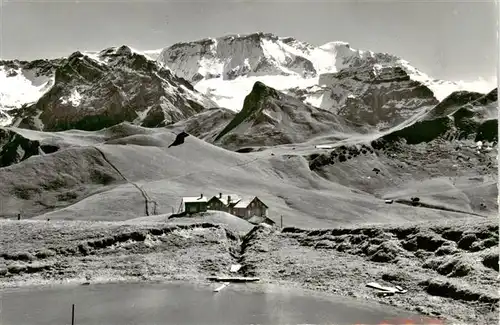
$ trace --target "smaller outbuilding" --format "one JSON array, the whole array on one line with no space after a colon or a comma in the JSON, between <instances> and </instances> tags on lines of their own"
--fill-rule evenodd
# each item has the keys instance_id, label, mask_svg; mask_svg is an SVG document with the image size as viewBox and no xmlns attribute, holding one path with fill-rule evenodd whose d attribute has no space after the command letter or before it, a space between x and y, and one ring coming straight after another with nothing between
<instances>
[{"instance_id":1,"label":"smaller outbuilding","mask_svg":"<svg viewBox=\"0 0 500 325\"><path fill-rule=\"evenodd\" d=\"M194 213L203 212L207 211L208 203L208 198L206 197L202 194L199 195L201 196L195 197L184 197L182 198L181 207L181 212L184 212L189 214Z\"/></svg>"}]
</instances>

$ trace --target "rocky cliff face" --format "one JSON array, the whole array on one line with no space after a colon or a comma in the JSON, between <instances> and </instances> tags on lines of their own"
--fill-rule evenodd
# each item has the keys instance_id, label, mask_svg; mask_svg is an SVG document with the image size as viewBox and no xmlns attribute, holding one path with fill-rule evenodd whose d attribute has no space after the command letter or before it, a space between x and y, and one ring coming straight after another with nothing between
<instances>
[{"instance_id":1,"label":"rocky cliff face","mask_svg":"<svg viewBox=\"0 0 500 325\"><path fill-rule=\"evenodd\" d=\"M42 61L46 76L51 74L52 85L33 103L25 103L19 108L9 110L8 114L12 116L12 124L19 127L49 131L56 131L69 129L96 130L127 121L144 126L153 127L171 124L200 112L206 108L217 107L215 103L197 92L188 81L174 75L169 69L126 47L126 45L118 48L110 48L94 54L84 54L77 51L64 60ZM33 62L32 65L40 69L40 62ZM17 66L20 71L25 67Z\"/></svg>"},{"instance_id":2,"label":"rocky cliff face","mask_svg":"<svg viewBox=\"0 0 500 325\"><path fill-rule=\"evenodd\" d=\"M485 96L483 94L475 92L463 91L454 92L444 99L437 105L427 114L426 119L431 119L433 118L445 116L452 113L462 106L468 104L477 100Z\"/></svg>"},{"instance_id":3,"label":"rocky cliff face","mask_svg":"<svg viewBox=\"0 0 500 325\"><path fill-rule=\"evenodd\" d=\"M396 64L400 58L387 53L377 53L352 49L347 42L330 42L318 47L309 44L290 37L280 37L270 33L259 32L245 35L229 35L217 38L211 38L190 42L178 43L164 49L158 57L157 60L170 67L177 74L193 83L211 79L233 80L240 77L271 76L287 76L305 78L312 78L324 73L337 72L345 68L358 67L371 63L388 64Z\"/></svg>"},{"instance_id":4,"label":"rocky cliff face","mask_svg":"<svg viewBox=\"0 0 500 325\"><path fill-rule=\"evenodd\" d=\"M377 64L366 63L357 67L346 68L336 73L322 74L319 79L320 89L312 90L318 99L316 106L332 111L356 123L365 123L380 129L397 125L423 109L431 107L439 103L430 89L417 81L413 81L405 70L396 66L384 66ZM305 95L301 97L306 100Z\"/></svg>"}]
</instances>

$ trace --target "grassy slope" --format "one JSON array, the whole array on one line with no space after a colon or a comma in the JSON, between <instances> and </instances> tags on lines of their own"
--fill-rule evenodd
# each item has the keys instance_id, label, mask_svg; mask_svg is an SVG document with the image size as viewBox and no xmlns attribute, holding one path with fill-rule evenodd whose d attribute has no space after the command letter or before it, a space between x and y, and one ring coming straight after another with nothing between
<instances>
[{"instance_id":1,"label":"grassy slope","mask_svg":"<svg viewBox=\"0 0 500 325\"><path fill-rule=\"evenodd\" d=\"M418 209L401 204L385 205L382 199L390 198L407 201L413 196L419 196L430 206L491 216L497 208L496 197L497 191L493 179L497 174L494 153L478 153L471 143L438 141L432 143L402 147L398 145L383 146L374 153L354 154L341 161L338 155L333 161L311 173L308 158L311 153L321 153L329 159L330 151L314 149L314 141L270 148L259 152L239 154L213 146L194 137L188 137L185 144L177 147L167 148L174 138L173 132L167 129L150 129L124 124L96 132L70 131L55 133L47 133L16 129L22 136L46 144L54 144L62 149L51 155L31 157L25 161L0 170L0 180L7 185L0 188L0 215L14 216L19 212L28 217L67 219L123 220L144 216L146 212L160 214L177 210L181 196L233 192L261 197L270 207L270 215L276 222L282 214L286 224L309 227L354 223L400 221L428 219L473 217L469 215L426 208ZM436 138L426 127L422 133L418 122L383 137L392 140L402 134L411 142L418 143ZM257 83L247 99L269 97L276 95L265 93L273 90ZM497 99L492 93L474 101L476 114L482 114L483 106ZM344 143L370 142L376 134L347 138ZM463 150L456 151L455 145L466 144ZM381 174L374 174L373 167L381 170ZM446 129L438 128L439 135ZM433 123L437 120L422 122Z\"/></svg>"},{"instance_id":2,"label":"grassy slope","mask_svg":"<svg viewBox=\"0 0 500 325\"><path fill-rule=\"evenodd\" d=\"M167 126L167 128L175 130L183 130L188 133L208 142L212 142L215 138L231 120L235 117L236 113L224 108L213 108L194 115L184 120L178 122L172 125Z\"/></svg>"},{"instance_id":3,"label":"grassy slope","mask_svg":"<svg viewBox=\"0 0 500 325\"><path fill-rule=\"evenodd\" d=\"M329 159L328 163L316 170L319 174L329 180L372 194L377 197L387 199L399 199L408 200L414 196L419 197L423 202L455 210L470 211L484 215L495 216L498 208L497 199L497 164L495 158L496 152L479 152L474 142L460 142L460 149L456 150L458 142L437 141L430 144L423 144L416 146L402 145L393 149L376 150L374 154L360 154L341 163L339 156L332 160L328 151L322 155ZM338 149L333 152L342 155L342 150ZM373 172L374 168L380 169L380 173Z\"/></svg>"},{"instance_id":4,"label":"grassy slope","mask_svg":"<svg viewBox=\"0 0 500 325\"><path fill-rule=\"evenodd\" d=\"M217 193L240 193L244 195L257 195L270 207L269 216L277 222L282 214L285 224L306 227L316 227L355 223L408 221L418 219L462 218L468 215L429 209L417 209L404 205L385 205L382 199L359 189L356 183L362 175L368 176L373 166L390 165L389 159L374 155L356 158L343 165L344 172L358 177L344 176L343 180L329 181L310 170L306 158L290 149L287 154L273 155L268 151L244 154L235 153L211 145L194 137L187 137L185 144L176 147L166 148L176 136L165 129L147 129L136 127L118 127L98 134L110 144L100 144L96 146L104 155L92 147L79 147L62 150L51 155L34 157L23 162L0 170L0 177L6 185L0 189L2 197L2 214L14 215L19 211L27 215L35 216L50 210L50 206L67 207L39 216L39 218L68 219L124 220L144 216L145 212L144 196L138 188L143 189L149 200L157 202L157 213L170 213L178 208L181 196ZM36 195L26 197L17 190L21 185ZM61 200L58 196L65 193L72 193L70 200ZM396 176L399 183L407 181L403 172ZM61 184L57 183L64 174L73 175ZM391 183L389 189L395 185Z\"/></svg>"}]
</instances>

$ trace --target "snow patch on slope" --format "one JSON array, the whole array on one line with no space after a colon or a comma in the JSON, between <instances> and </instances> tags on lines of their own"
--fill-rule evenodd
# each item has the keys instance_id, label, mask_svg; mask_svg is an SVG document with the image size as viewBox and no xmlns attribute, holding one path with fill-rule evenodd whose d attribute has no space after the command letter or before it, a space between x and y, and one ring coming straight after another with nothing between
<instances>
[{"instance_id":1,"label":"snow patch on slope","mask_svg":"<svg viewBox=\"0 0 500 325\"><path fill-rule=\"evenodd\" d=\"M82 54L88 57L93 60L102 65L106 65L107 63L107 61L102 59L99 55L100 52L96 51L85 51L87 52L83 52Z\"/></svg>"},{"instance_id":2,"label":"snow patch on slope","mask_svg":"<svg viewBox=\"0 0 500 325\"><path fill-rule=\"evenodd\" d=\"M325 73L336 72L340 69L337 68L337 55L338 49L342 46L350 46L346 43L342 42L330 42L318 47L313 50L311 54L311 58L313 62L318 73Z\"/></svg>"},{"instance_id":3,"label":"snow patch on slope","mask_svg":"<svg viewBox=\"0 0 500 325\"><path fill-rule=\"evenodd\" d=\"M254 76L250 77L242 77L232 80L214 79L202 80L195 85L195 89L211 98L220 106L236 112L242 109L245 97L250 93L255 83L258 81L262 82L268 86L286 93L289 89L297 87L302 88L313 86L318 82L317 78L304 78L289 76Z\"/></svg>"},{"instance_id":4,"label":"snow patch on slope","mask_svg":"<svg viewBox=\"0 0 500 325\"><path fill-rule=\"evenodd\" d=\"M44 125L40 117L43 112L41 111L37 113L37 115L33 118L33 122L36 128L39 129L43 129Z\"/></svg>"},{"instance_id":5,"label":"snow patch on slope","mask_svg":"<svg viewBox=\"0 0 500 325\"><path fill-rule=\"evenodd\" d=\"M62 104L71 104L72 106L77 107L81 104L82 100L82 96L78 91L77 89L73 89L71 93L68 97L64 97L60 99Z\"/></svg>"},{"instance_id":6,"label":"snow patch on slope","mask_svg":"<svg viewBox=\"0 0 500 325\"><path fill-rule=\"evenodd\" d=\"M40 99L45 93L49 91L54 84L55 80L55 75L38 75L37 69L23 69L18 65L11 67L4 65L0 65L0 126L9 125L13 120L8 111L19 108L26 104L26 105L34 103Z\"/></svg>"},{"instance_id":7,"label":"snow patch on slope","mask_svg":"<svg viewBox=\"0 0 500 325\"><path fill-rule=\"evenodd\" d=\"M152 60L157 60L160 54L163 49L162 48L160 49L154 50L150 50L142 51L143 55Z\"/></svg>"},{"instance_id":8,"label":"snow patch on slope","mask_svg":"<svg viewBox=\"0 0 500 325\"><path fill-rule=\"evenodd\" d=\"M133 124L138 124L145 120L149 113L153 107L154 106L148 106L145 110L141 111L137 111L137 117L133 122ZM162 96L160 99L162 103L164 102L165 98Z\"/></svg>"},{"instance_id":9,"label":"snow patch on slope","mask_svg":"<svg viewBox=\"0 0 500 325\"><path fill-rule=\"evenodd\" d=\"M0 104L3 110L7 110L20 107L24 104L34 103L40 99L50 88L54 83L54 75L50 76L46 76L42 75L38 76L35 70L25 70L19 67L17 68L8 68L5 66L0 66Z\"/></svg>"},{"instance_id":10,"label":"snow patch on slope","mask_svg":"<svg viewBox=\"0 0 500 325\"><path fill-rule=\"evenodd\" d=\"M308 96L304 101L307 104L311 105L315 107L321 107L322 102L324 101L325 93L321 92L323 93L314 93Z\"/></svg>"},{"instance_id":11,"label":"snow patch on slope","mask_svg":"<svg viewBox=\"0 0 500 325\"><path fill-rule=\"evenodd\" d=\"M14 119L12 116L5 112L0 110L0 126L4 126L11 125L11 124Z\"/></svg>"},{"instance_id":12,"label":"snow patch on slope","mask_svg":"<svg viewBox=\"0 0 500 325\"><path fill-rule=\"evenodd\" d=\"M162 50L162 49L157 50L153 50L141 51L133 48L129 46L124 46L117 47L110 47L100 51L86 51L82 52L82 54L103 65L109 64L110 60L110 55L114 55L119 54L119 50L120 51L126 50L124 51L130 50L130 53L141 55L147 59L151 61L155 61L158 57Z\"/></svg>"}]
</instances>

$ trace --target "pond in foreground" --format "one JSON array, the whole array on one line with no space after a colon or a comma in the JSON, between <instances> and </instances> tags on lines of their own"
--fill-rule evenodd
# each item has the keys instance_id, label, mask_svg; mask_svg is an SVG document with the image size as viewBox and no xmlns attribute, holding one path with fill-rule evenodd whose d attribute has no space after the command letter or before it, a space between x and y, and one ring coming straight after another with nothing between
<instances>
[{"instance_id":1,"label":"pond in foreground","mask_svg":"<svg viewBox=\"0 0 500 325\"><path fill-rule=\"evenodd\" d=\"M248 286L234 283L217 293L213 292L213 288L221 284L216 284L212 287L174 284L145 284L127 283L69 287L33 288L15 289L0 291L1 298L0 325L67 325L71 323L71 306L75 303L75 325L178 324L182 325L193 324L298 324L302 323L315 324L381 324L384 320L388 324L396 324L409 317L417 324L420 318L414 314L374 303L360 302L342 297L315 295L300 291L279 289L256 285Z\"/></svg>"}]
</instances>

